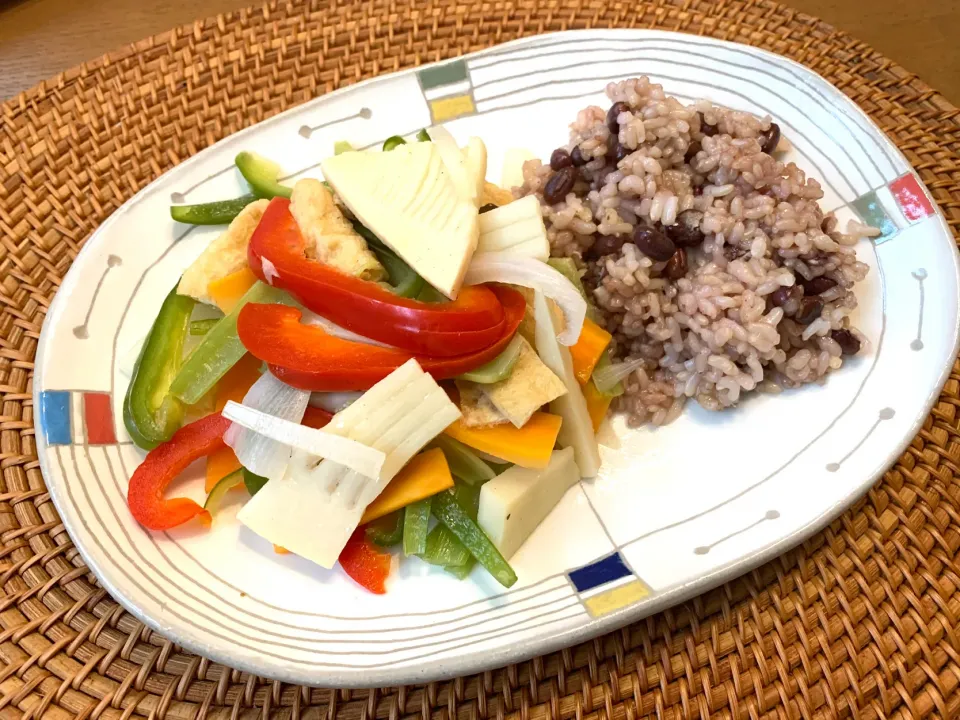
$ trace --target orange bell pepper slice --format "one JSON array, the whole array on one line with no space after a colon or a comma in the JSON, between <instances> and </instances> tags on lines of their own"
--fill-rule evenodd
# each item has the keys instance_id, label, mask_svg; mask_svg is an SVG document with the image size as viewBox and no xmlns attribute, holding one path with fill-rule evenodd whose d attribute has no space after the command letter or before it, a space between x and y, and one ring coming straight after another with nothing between
<instances>
[{"instance_id":1,"label":"orange bell pepper slice","mask_svg":"<svg viewBox=\"0 0 960 720\"><path fill-rule=\"evenodd\" d=\"M259 379L262 362L247 352L219 381L214 391L216 412L221 412L228 401L241 402L252 385ZM208 456L205 474L205 492L209 493L220 479L242 467L234 452L229 446L225 445Z\"/></svg>"},{"instance_id":2,"label":"orange bell pepper slice","mask_svg":"<svg viewBox=\"0 0 960 720\"><path fill-rule=\"evenodd\" d=\"M361 519L361 524L369 523L415 502L432 496L454 486L454 481L443 451L439 448L433 448L417 455L388 483L384 489L367 507Z\"/></svg>"},{"instance_id":3,"label":"orange bell pepper slice","mask_svg":"<svg viewBox=\"0 0 960 720\"><path fill-rule=\"evenodd\" d=\"M235 307L244 294L253 286L257 278L248 266L222 278L213 281L208 284L207 291L219 309L225 314L229 314Z\"/></svg>"},{"instance_id":4,"label":"orange bell pepper slice","mask_svg":"<svg viewBox=\"0 0 960 720\"><path fill-rule=\"evenodd\" d=\"M527 468L543 468L548 465L562 422L561 416L537 411L523 427L517 428L511 424L506 424L483 427L467 427L459 419L446 429L446 434L468 446L506 461Z\"/></svg>"},{"instance_id":5,"label":"orange bell pepper slice","mask_svg":"<svg viewBox=\"0 0 960 720\"><path fill-rule=\"evenodd\" d=\"M585 318L581 333L576 343L569 348L575 374L579 383L584 386L589 380L596 365L603 353L610 344L612 337L610 333L588 318Z\"/></svg>"},{"instance_id":6,"label":"orange bell pepper slice","mask_svg":"<svg viewBox=\"0 0 960 720\"><path fill-rule=\"evenodd\" d=\"M605 395L599 392L593 382L589 381L581 388L584 396L595 434L598 431L608 411L613 399L611 395Z\"/></svg>"}]
</instances>

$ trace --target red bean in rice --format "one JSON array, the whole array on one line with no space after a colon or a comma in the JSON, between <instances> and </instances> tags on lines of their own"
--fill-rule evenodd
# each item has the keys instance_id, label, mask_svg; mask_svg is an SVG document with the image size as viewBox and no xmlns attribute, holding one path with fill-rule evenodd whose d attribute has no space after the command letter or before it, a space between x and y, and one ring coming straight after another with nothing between
<instances>
[{"instance_id":1,"label":"red bean in rice","mask_svg":"<svg viewBox=\"0 0 960 720\"><path fill-rule=\"evenodd\" d=\"M584 281L614 338L616 358L645 361L625 382L626 392L617 401L632 425L664 424L678 417L688 397L711 411L733 406L751 390L774 391L820 380L843 364L843 348L832 335L837 332L847 348L866 345L866 338L850 325L849 316L858 304L852 288L867 275L867 266L856 259L855 244L878 231L853 221L844 233L816 202L823 196L820 184L792 163L784 163L760 148L780 135L770 120L700 101L687 107L643 77L607 85L610 103L623 103L617 115L595 105L579 111L564 151L578 158L577 179L564 199L549 205L542 194L554 171L536 159L524 164L524 185L515 191L540 197L553 255L571 257L584 271ZM631 241L637 227L652 227L685 244L685 275L672 263L650 259ZM803 287L828 288L814 299L802 296ZM704 239L695 247L689 247L690 232L697 243L696 222ZM620 127L615 137L609 126Z\"/></svg>"}]
</instances>

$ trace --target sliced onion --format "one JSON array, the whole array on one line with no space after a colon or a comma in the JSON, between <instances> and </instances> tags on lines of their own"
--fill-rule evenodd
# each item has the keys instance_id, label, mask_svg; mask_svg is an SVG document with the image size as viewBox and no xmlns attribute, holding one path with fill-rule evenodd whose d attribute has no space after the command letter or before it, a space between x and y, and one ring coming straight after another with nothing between
<instances>
[{"instance_id":1,"label":"sliced onion","mask_svg":"<svg viewBox=\"0 0 960 720\"><path fill-rule=\"evenodd\" d=\"M319 459L328 459L370 478L378 478L386 457L384 453L374 448L350 439L312 428L259 411L233 401L228 401L222 413L225 418L255 433L286 445L288 450L297 449Z\"/></svg>"},{"instance_id":2,"label":"sliced onion","mask_svg":"<svg viewBox=\"0 0 960 720\"><path fill-rule=\"evenodd\" d=\"M642 359L635 359L635 360L613 363L600 368L595 369L592 375L593 381L597 389L601 392L609 392L621 381L638 369L646 362Z\"/></svg>"},{"instance_id":3,"label":"sliced onion","mask_svg":"<svg viewBox=\"0 0 960 720\"><path fill-rule=\"evenodd\" d=\"M311 325L319 327L332 336L349 341L387 348L391 348L392 346L358 334L344 328L321 316L304 308L302 312L301 322L307 325Z\"/></svg>"},{"instance_id":4,"label":"sliced onion","mask_svg":"<svg viewBox=\"0 0 960 720\"><path fill-rule=\"evenodd\" d=\"M363 392L357 391L345 391L341 392L318 392L312 393L309 402L310 406L319 408L332 413L337 413L349 406L362 396Z\"/></svg>"},{"instance_id":5,"label":"sliced onion","mask_svg":"<svg viewBox=\"0 0 960 720\"><path fill-rule=\"evenodd\" d=\"M542 261L531 258L518 257L512 253L486 252L474 256L467 270L464 285L474 285L489 282L497 282L522 286L538 290L558 304L564 316L565 327L558 337L560 343L567 346L574 345L579 338L587 309L586 301L566 277Z\"/></svg>"},{"instance_id":6,"label":"sliced onion","mask_svg":"<svg viewBox=\"0 0 960 720\"><path fill-rule=\"evenodd\" d=\"M272 479L283 476L290 459L291 451L290 445L261 435L235 423L224 434L224 441L233 449L242 465L255 474ZM252 409L290 422L299 423L302 419L310 396L309 392L294 388L277 379L270 372L265 372L253 385L244 397L243 404Z\"/></svg>"}]
</instances>

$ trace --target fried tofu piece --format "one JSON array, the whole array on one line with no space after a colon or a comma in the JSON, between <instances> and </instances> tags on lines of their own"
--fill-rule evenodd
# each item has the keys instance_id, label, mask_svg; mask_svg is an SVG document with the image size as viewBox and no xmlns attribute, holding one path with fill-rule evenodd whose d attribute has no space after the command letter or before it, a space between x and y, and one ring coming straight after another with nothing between
<instances>
[{"instance_id":1,"label":"fried tofu piece","mask_svg":"<svg viewBox=\"0 0 960 720\"><path fill-rule=\"evenodd\" d=\"M531 345L535 343L536 322L534 312L531 305L527 305L523 318L518 328L518 333Z\"/></svg>"},{"instance_id":2,"label":"fried tofu piece","mask_svg":"<svg viewBox=\"0 0 960 720\"><path fill-rule=\"evenodd\" d=\"M510 191L502 188L490 182L485 182L482 189L480 200L480 208L487 204L493 204L499 207L510 203L514 201L514 197Z\"/></svg>"},{"instance_id":3,"label":"fried tofu piece","mask_svg":"<svg viewBox=\"0 0 960 720\"><path fill-rule=\"evenodd\" d=\"M304 236L306 256L335 267L344 273L370 280L385 279L386 272L364 240L353 228L334 201L331 193L322 183L314 179L304 179L297 182L292 193L290 209ZM208 292L209 284L246 267L249 241L270 201L261 198L247 205L220 236L213 241L185 272L178 287L178 292L208 304L215 304Z\"/></svg>"},{"instance_id":4,"label":"fried tofu piece","mask_svg":"<svg viewBox=\"0 0 960 720\"><path fill-rule=\"evenodd\" d=\"M247 266L247 249L252 235L269 203L268 199L255 200L244 208L223 233L209 244L203 252L184 273L178 286L178 293L211 305L215 305L208 292L208 285Z\"/></svg>"},{"instance_id":5,"label":"fried tofu piece","mask_svg":"<svg viewBox=\"0 0 960 720\"><path fill-rule=\"evenodd\" d=\"M455 383L458 389L460 397L460 408L462 416L461 421L468 427L484 427L508 423L507 418L494 407L490 401L484 394L481 385L470 381L456 380Z\"/></svg>"},{"instance_id":6,"label":"fried tofu piece","mask_svg":"<svg viewBox=\"0 0 960 720\"><path fill-rule=\"evenodd\" d=\"M387 273L365 241L354 229L335 202L332 193L317 179L302 179L297 182L292 191L290 209L307 243L308 255L347 274L367 280L380 280L386 278Z\"/></svg>"},{"instance_id":7,"label":"fried tofu piece","mask_svg":"<svg viewBox=\"0 0 960 720\"><path fill-rule=\"evenodd\" d=\"M522 339L520 353L512 372L508 378L495 383L480 386L483 394L497 411L518 428L522 427L538 409L566 393L566 387L562 380L542 362L537 353L526 339Z\"/></svg>"}]
</instances>

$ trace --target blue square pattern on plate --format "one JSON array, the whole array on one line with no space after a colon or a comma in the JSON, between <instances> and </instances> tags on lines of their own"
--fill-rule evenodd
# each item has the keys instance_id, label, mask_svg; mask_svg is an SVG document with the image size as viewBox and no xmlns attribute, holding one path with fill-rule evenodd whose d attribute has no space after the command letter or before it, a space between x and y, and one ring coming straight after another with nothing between
<instances>
[{"instance_id":1,"label":"blue square pattern on plate","mask_svg":"<svg viewBox=\"0 0 960 720\"><path fill-rule=\"evenodd\" d=\"M597 587L620 579L633 574L627 566L621 555L617 552L579 569L569 572L569 578L579 593L583 593Z\"/></svg>"},{"instance_id":2,"label":"blue square pattern on plate","mask_svg":"<svg viewBox=\"0 0 960 720\"><path fill-rule=\"evenodd\" d=\"M42 391L40 395L39 422L48 445L69 445L72 440L70 396L70 391Z\"/></svg>"}]
</instances>

